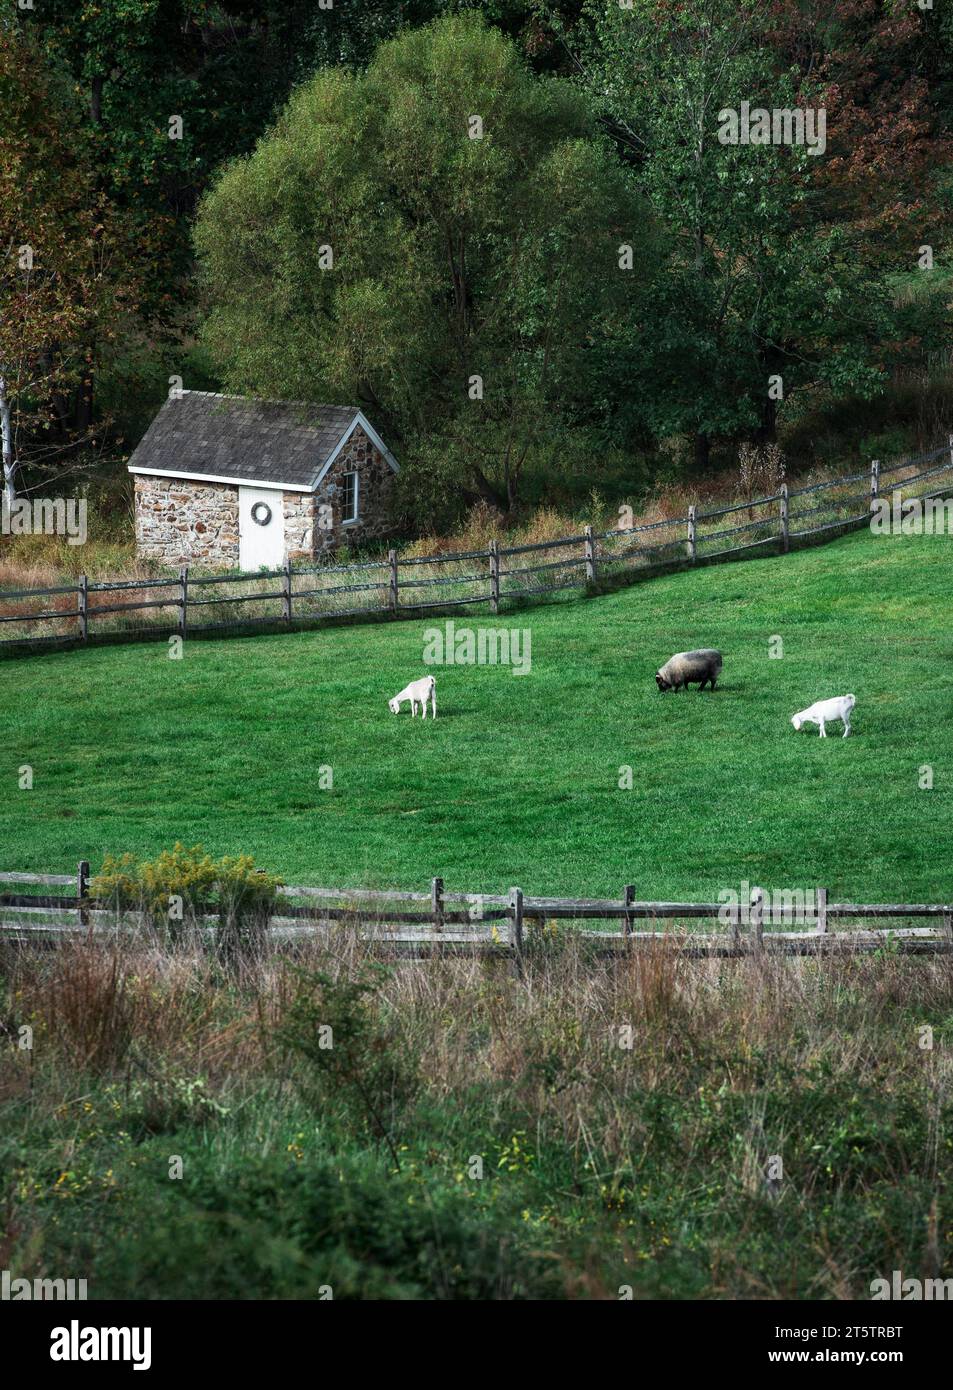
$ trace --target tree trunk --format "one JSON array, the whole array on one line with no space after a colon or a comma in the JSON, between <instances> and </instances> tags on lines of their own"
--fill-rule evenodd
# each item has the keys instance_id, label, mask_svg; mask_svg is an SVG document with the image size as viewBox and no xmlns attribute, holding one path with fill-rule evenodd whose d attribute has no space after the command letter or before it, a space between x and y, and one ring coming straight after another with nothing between
<instances>
[{"instance_id":1,"label":"tree trunk","mask_svg":"<svg viewBox=\"0 0 953 1390\"><path fill-rule=\"evenodd\" d=\"M77 394L74 420L76 432L81 436L90 433L93 423L93 401L95 340L89 346L87 363L83 372Z\"/></svg>"},{"instance_id":2,"label":"tree trunk","mask_svg":"<svg viewBox=\"0 0 953 1390\"><path fill-rule=\"evenodd\" d=\"M49 398L51 410L56 419L59 439L65 443L70 433L70 404L66 393L56 387L55 382L56 372L55 359L60 350L60 344L54 340L41 354L41 359L49 384Z\"/></svg>"},{"instance_id":3,"label":"tree trunk","mask_svg":"<svg viewBox=\"0 0 953 1390\"><path fill-rule=\"evenodd\" d=\"M777 408L777 400L767 397L763 401L761 407L761 418L754 437L755 441L759 446L776 441Z\"/></svg>"},{"instance_id":4,"label":"tree trunk","mask_svg":"<svg viewBox=\"0 0 953 1390\"><path fill-rule=\"evenodd\" d=\"M695 433L694 444L694 450L695 468L697 472L702 473L707 472L710 464L710 439L706 432L699 431Z\"/></svg>"},{"instance_id":5,"label":"tree trunk","mask_svg":"<svg viewBox=\"0 0 953 1390\"><path fill-rule=\"evenodd\" d=\"M479 466L474 464L471 471L477 492L477 497L498 510L505 511L508 505L508 497L495 488Z\"/></svg>"},{"instance_id":6,"label":"tree trunk","mask_svg":"<svg viewBox=\"0 0 953 1390\"><path fill-rule=\"evenodd\" d=\"M90 117L94 124L99 125L101 121L102 97L104 78L100 73L92 78L90 101Z\"/></svg>"},{"instance_id":7,"label":"tree trunk","mask_svg":"<svg viewBox=\"0 0 953 1390\"><path fill-rule=\"evenodd\" d=\"M10 403L7 395L5 379L0 376L0 432L2 438L3 497L9 508L16 500L15 475L16 468L13 459L11 417Z\"/></svg>"}]
</instances>

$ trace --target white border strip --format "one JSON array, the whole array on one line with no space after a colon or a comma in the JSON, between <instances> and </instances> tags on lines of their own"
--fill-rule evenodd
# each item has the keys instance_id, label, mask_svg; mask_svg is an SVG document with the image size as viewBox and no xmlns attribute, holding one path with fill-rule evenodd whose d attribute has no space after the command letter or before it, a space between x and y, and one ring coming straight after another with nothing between
<instances>
[{"instance_id":1,"label":"white border strip","mask_svg":"<svg viewBox=\"0 0 953 1390\"><path fill-rule=\"evenodd\" d=\"M195 481L224 483L239 486L259 487L266 490L310 493L315 489L308 485L295 485L272 481L262 481L234 476L209 475L157 469L151 467L127 466L127 471L132 474L173 478L183 482Z\"/></svg>"}]
</instances>

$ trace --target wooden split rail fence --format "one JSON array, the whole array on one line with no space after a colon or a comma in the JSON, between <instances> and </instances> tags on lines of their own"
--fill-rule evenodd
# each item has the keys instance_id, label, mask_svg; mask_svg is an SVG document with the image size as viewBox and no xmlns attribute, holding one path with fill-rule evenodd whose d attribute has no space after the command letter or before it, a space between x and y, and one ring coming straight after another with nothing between
<instances>
[{"instance_id":1,"label":"wooden split rail fence","mask_svg":"<svg viewBox=\"0 0 953 1390\"><path fill-rule=\"evenodd\" d=\"M603 953L614 954L642 943L668 939L690 955L738 955L774 950L790 954L877 949L889 942L897 951L915 953L953 952L953 906L946 904L831 903L825 888L814 889L799 906L788 894L781 905L757 886L743 904L638 901L634 885L626 885L619 900L530 897L517 886L504 896L447 892L440 877L433 879L429 892L323 888L285 886L272 921L272 937L281 942L311 936L336 922L354 925L363 940L409 954L450 950L466 953L504 953L519 957L537 940L547 940L547 923L619 923L618 928L588 927L581 936ZM85 934L91 939L113 936L126 919L109 905L91 898L89 863L82 860L74 876L0 872L0 886L74 888L70 895L0 891L0 937L25 942L57 941ZM718 923L714 932L702 933L685 924L707 919ZM862 923L860 930L844 931L831 928L841 922ZM879 924L890 920L905 924L891 928ZM637 922L651 923L650 930L636 929ZM680 925L659 929L658 922Z\"/></svg>"},{"instance_id":2,"label":"wooden split rail fence","mask_svg":"<svg viewBox=\"0 0 953 1390\"><path fill-rule=\"evenodd\" d=\"M794 543L868 523L872 503L889 490L914 486L928 489L907 496L929 497L953 488L953 438L945 447L884 469L876 459L867 471L797 489L782 485L777 493L705 512L691 506L685 516L597 533L590 525L577 535L506 548L491 540L488 549L403 559L393 548L386 556L346 565L288 563L280 569L247 574L201 575L182 567L177 575L138 580L91 581L84 575L73 585L0 592L0 634L0 649L28 649L39 643L87 643L93 638L206 634L310 624L328 619L390 615L408 616L482 603L497 615L505 603L605 582L623 582L638 574L760 550L787 553ZM216 618L215 614L235 612L233 605L244 605L244 616ZM158 615L143 623L141 614Z\"/></svg>"}]
</instances>

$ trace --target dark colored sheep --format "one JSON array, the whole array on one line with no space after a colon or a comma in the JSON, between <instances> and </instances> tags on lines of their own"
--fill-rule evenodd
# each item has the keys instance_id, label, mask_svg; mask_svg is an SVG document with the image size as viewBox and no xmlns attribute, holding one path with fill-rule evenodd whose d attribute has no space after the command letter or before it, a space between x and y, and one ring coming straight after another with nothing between
<instances>
[{"instance_id":1,"label":"dark colored sheep","mask_svg":"<svg viewBox=\"0 0 953 1390\"><path fill-rule=\"evenodd\" d=\"M710 688L714 691L716 679L722 670L722 657L719 651L710 648L674 654L657 673L655 677L659 691L676 690L682 687L687 688L690 682L699 682L699 690L703 689L706 683L710 683Z\"/></svg>"}]
</instances>

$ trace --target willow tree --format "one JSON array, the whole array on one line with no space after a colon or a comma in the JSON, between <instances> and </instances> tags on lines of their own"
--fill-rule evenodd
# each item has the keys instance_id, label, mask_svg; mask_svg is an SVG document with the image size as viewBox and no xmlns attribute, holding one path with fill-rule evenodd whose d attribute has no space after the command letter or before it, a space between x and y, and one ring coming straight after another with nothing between
<instances>
[{"instance_id":1,"label":"willow tree","mask_svg":"<svg viewBox=\"0 0 953 1390\"><path fill-rule=\"evenodd\" d=\"M424 459L436 460L437 488L513 508L528 457L594 408L593 346L640 298L649 232L646 214L596 127L585 96L564 80L533 77L508 38L469 14L452 16L383 44L365 73L323 70L296 92L274 127L249 157L231 162L201 204L196 235L210 308L203 332L230 389L284 398L359 403L370 411L423 483Z\"/></svg>"}]
</instances>

